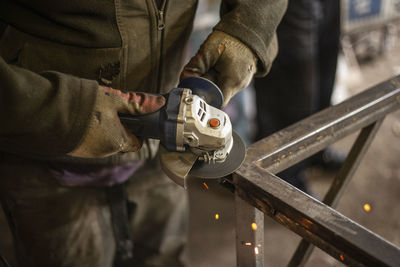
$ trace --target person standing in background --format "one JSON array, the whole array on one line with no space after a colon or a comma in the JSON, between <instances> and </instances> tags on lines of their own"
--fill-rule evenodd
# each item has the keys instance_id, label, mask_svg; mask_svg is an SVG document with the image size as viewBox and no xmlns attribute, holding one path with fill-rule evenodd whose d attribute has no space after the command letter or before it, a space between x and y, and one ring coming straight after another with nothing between
<instances>
[{"instance_id":1,"label":"person standing in background","mask_svg":"<svg viewBox=\"0 0 400 267\"><path fill-rule=\"evenodd\" d=\"M312 114L329 106L335 79L336 69L340 38L340 1L334 0L289 0L288 8L277 30L279 46L279 52L268 76L254 80L257 114L256 120L258 128L256 140L263 138L292 124ZM325 167L337 167L343 159L334 157L330 151L323 151L315 156L284 171L278 175L298 188L306 190L305 183L302 170L311 164L317 163Z\"/></svg>"}]
</instances>

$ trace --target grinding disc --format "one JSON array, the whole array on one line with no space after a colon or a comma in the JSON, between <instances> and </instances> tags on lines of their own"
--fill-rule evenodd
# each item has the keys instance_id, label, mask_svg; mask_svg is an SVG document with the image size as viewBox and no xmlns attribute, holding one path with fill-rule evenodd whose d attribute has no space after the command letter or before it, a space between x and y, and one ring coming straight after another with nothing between
<instances>
[{"instance_id":1,"label":"grinding disc","mask_svg":"<svg viewBox=\"0 0 400 267\"><path fill-rule=\"evenodd\" d=\"M221 91L216 84L209 80L205 78L201 77L190 77L181 81L178 87L181 88L187 88L191 89L193 95L197 95L203 98L207 104L208 104L219 109L221 109L224 99L223 95Z\"/></svg>"},{"instance_id":2,"label":"grinding disc","mask_svg":"<svg viewBox=\"0 0 400 267\"><path fill-rule=\"evenodd\" d=\"M233 146L229 154L226 159L223 163L206 163L202 161L197 160L188 174L193 177L204 178L220 178L228 175L232 173L238 169L244 161L246 153L246 148L244 143L240 136L237 133L233 131L232 138L233 136Z\"/></svg>"}]
</instances>

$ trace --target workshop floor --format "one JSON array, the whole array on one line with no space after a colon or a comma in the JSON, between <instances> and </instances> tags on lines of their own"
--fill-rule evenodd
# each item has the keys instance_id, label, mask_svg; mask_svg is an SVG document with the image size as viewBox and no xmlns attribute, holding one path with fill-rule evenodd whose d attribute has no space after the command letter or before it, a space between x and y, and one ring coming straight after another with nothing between
<instances>
[{"instance_id":1,"label":"workshop floor","mask_svg":"<svg viewBox=\"0 0 400 267\"><path fill-rule=\"evenodd\" d=\"M396 245L400 247L400 181L400 110L386 118L371 147L339 203L338 210L345 215ZM235 245L233 196L229 191L213 182L207 181L208 190L200 180L191 181L189 190L192 212L190 227L189 245L187 255L191 267L230 267L235 266ZM355 94L400 72L400 47L397 47L387 55L361 67L361 75L349 69L342 63L340 70L339 89L343 92L338 96ZM265 258L266 266L280 267L285 266L300 240L298 236L266 217L265 222ZM312 169L307 171L307 178L313 195L322 197L332 181L334 174L317 169ZM10 261L15 267L10 233L0 210L0 250ZM316 248L306 266L342 266L342 264ZM335 146L339 150L348 148L355 137L351 136ZM371 208L367 213L363 208L364 204L369 204ZM217 221L215 214L220 215Z\"/></svg>"}]
</instances>

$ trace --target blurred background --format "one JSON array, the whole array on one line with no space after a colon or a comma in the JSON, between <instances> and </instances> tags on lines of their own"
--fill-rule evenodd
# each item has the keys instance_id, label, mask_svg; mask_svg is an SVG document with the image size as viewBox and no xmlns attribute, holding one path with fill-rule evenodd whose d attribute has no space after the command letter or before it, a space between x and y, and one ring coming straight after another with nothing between
<instances>
[{"instance_id":1,"label":"blurred background","mask_svg":"<svg viewBox=\"0 0 400 267\"><path fill-rule=\"evenodd\" d=\"M400 25L400 0L342 0L339 11L340 19L340 36L338 41L339 47L334 75L330 103L336 104L376 84L400 73L400 47L399 43ZM339 203L337 210L346 216L400 247L400 169L400 110L387 116L365 157ZM190 208L191 206L189 223L190 231L188 248L184 254L189 266L217 266L221 267L236 266L233 194L213 181L196 179L189 182ZM260 127L256 114L263 115L257 108L255 85L251 85L234 97L226 109L234 124L235 129L249 146L260 134ZM265 266L286 266L300 240L298 236L266 217L265 222ZM188 60L192 57L219 19L219 0L200 0L193 33L186 52ZM337 171L320 166L311 165L302 167L301 176L306 192L319 199L325 194ZM4 215L0 212L0 252L15 266L11 237ZM316 248L306 266L343 266L340 262ZM332 149L337 155L345 155L357 135L348 137L334 145ZM314 15L319 19L325 15L323 11ZM286 109L284 100L281 108ZM286 79L293 79L290 75Z\"/></svg>"},{"instance_id":2,"label":"blurred background","mask_svg":"<svg viewBox=\"0 0 400 267\"><path fill-rule=\"evenodd\" d=\"M340 18L339 28L340 32L336 66L336 72L327 73L334 78L330 100L330 104L334 105L372 86L389 78L400 74L400 0L341 0L338 14ZM400 246L400 172L400 110L387 116L361 164L340 200L337 210L346 216L394 244ZM233 195L215 182L192 180L189 188L191 205L190 236L188 255L190 266L236 266L235 244ZM232 120L235 129L249 145L263 135L257 114L268 117L257 109L256 100L257 92L253 83L234 98L226 109ZM265 248L264 253L266 266L286 266L300 241L298 236L266 216L265 221ZM218 19L219 0L200 1L189 55L193 55ZM308 193L321 200L334 178L337 170L325 168L321 166L310 166L302 170L302 177ZM319 249L315 249L306 266L342 266L344 265ZM346 155L357 135L355 134L335 144L331 150L340 155ZM295 17L291 12L297 13L302 8L306 9L307 5L325 1L308 1L289 0L288 16ZM302 19L310 15L321 21L326 13L315 14L318 5L311 7L302 14ZM328 35L336 35L336 30L323 25ZM284 109L296 104L289 101L285 104L284 99L280 105ZM291 20L284 18L285 27L292 27ZM286 41L283 30L281 24L281 44ZM294 77L289 73L286 79L294 79ZM278 81L269 82L279 87ZM299 5L303 2L303 6L293 6L295 1ZM270 86L260 90L272 90ZM286 53L284 46L280 53ZM314 73L310 78L320 75ZM265 131L271 134L271 128ZM324 67L322 62L320 72ZM281 72L286 70L281 66ZM303 29L311 26L307 24ZM315 56L315 51L310 53Z\"/></svg>"}]
</instances>

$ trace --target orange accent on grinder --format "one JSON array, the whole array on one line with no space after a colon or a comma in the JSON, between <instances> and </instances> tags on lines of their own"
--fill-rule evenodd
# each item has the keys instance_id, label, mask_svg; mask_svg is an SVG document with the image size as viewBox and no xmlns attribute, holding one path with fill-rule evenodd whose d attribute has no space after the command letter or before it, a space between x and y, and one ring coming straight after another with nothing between
<instances>
[{"instance_id":1,"label":"orange accent on grinder","mask_svg":"<svg viewBox=\"0 0 400 267\"><path fill-rule=\"evenodd\" d=\"M212 128L216 128L220 126L220 121L218 119L214 118L213 118L209 120L209 124Z\"/></svg>"}]
</instances>

